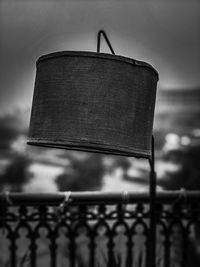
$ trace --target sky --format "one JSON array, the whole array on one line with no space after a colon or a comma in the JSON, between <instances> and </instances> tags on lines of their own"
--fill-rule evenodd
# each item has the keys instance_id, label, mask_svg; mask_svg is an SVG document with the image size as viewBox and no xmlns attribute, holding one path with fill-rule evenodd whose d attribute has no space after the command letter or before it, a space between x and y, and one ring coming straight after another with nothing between
<instances>
[{"instance_id":1,"label":"sky","mask_svg":"<svg viewBox=\"0 0 200 267\"><path fill-rule=\"evenodd\" d=\"M102 1L38 1L0 1L0 8L0 102L0 116L16 109L27 109L29 114L32 101L35 75L35 64L38 57L49 52L68 50L96 51L96 37L98 30L104 29L109 37L116 54L125 56L149 62L158 70L160 78L158 85L160 89L165 88L171 89L178 88L183 89L200 87L200 36L199 32L200 22L200 2L195 1ZM110 53L104 43L101 51Z\"/></svg>"},{"instance_id":2,"label":"sky","mask_svg":"<svg viewBox=\"0 0 200 267\"><path fill-rule=\"evenodd\" d=\"M116 54L148 62L159 72L158 92L164 90L190 90L195 88L200 89L200 36L199 32L200 24L200 2L193 0L169 1L159 0L133 0L129 1L121 0L111 0L107 1L99 0L88 1L84 0L50 0L32 0L22 1L0 0L0 133L0 172L12 159L11 153L27 154L32 151L26 144L26 136L29 123L36 69L36 61L41 55L57 51L69 50L82 51L96 51L97 41L97 34L100 29L105 30ZM33 148L31 155L32 163L30 170L37 179L26 185L26 190L43 190L56 191L57 189L53 180L66 166L66 155L56 150L50 152L43 150L38 153ZM130 187L130 182L122 180L120 172L115 174L115 178L108 176L104 177L103 186L104 190L116 189L116 184L121 189L126 189ZM174 130L173 125L168 117L164 120L162 115L161 120L161 125L169 126L170 131ZM159 162L158 167L162 167L158 173L171 170L175 165L164 165ZM103 41L102 42L101 52L111 53ZM136 169L132 169L130 176L135 176ZM193 117L196 124L199 112ZM41 186L42 177L47 177ZM177 140L177 135L170 135ZM52 182L47 187L48 180ZM133 184L137 190L137 184ZM190 117L185 120L191 121Z\"/></svg>"}]
</instances>

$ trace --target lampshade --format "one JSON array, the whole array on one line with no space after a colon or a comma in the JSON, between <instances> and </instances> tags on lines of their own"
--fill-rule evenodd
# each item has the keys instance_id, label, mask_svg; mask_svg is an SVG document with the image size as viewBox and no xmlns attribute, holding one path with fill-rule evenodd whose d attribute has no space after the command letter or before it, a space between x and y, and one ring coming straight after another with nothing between
<instances>
[{"instance_id":1,"label":"lampshade","mask_svg":"<svg viewBox=\"0 0 200 267\"><path fill-rule=\"evenodd\" d=\"M139 157L149 158L151 153L151 141L158 74L152 66L144 62L138 61L130 58L102 53L73 51L65 51L48 54L40 57L37 62L37 68L33 101L29 133L28 144L105 153Z\"/></svg>"}]
</instances>

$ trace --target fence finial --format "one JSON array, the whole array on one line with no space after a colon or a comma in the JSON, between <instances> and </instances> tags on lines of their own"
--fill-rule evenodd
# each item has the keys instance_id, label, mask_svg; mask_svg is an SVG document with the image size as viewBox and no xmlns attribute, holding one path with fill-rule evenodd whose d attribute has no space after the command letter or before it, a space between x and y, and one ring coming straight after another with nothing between
<instances>
[{"instance_id":1,"label":"fence finial","mask_svg":"<svg viewBox=\"0 0 200 267\"><path fill-rule=\"evenodd\" d=\"M124 204L128 204L129 202L129 192L125 191L122 193L122 203Z\"/></svg>"},{"instance_id":2,"label":"fence finial","mask_svg":"<svg viewBox=\"0 0 200 267\"><path fill-rule=\"evenodd\" d=\"M72 199L70 199L71 193L71 191L66 191L61 193L63 196L63 193L65 198L64 199L59 206L59 209L62 213L63 209L69 204L70 201L71 203Z\"/></svg>"}]
</instances>

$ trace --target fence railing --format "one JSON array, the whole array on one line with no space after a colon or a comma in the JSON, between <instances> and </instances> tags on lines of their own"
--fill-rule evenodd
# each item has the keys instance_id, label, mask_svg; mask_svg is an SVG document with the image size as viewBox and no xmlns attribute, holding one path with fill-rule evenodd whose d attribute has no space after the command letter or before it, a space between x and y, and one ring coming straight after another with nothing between
<instances>
[{"instance_id":1,"label":"fence railing","mask_svg":"<svg viewBox=\"0 0 200 267\"><path fill-rule=\"evenodd\" d=\"M134 267L150 267L148 259L149 255L150 234L149 223L149 193L107 193L95 192L74 193L66 192L67 193L50 194L0 193L0 267L44 267L48 266L55 267ZM200 266L200 191L184 191L158 192L156 200L157 233L156 266L161 267L187 267Z\"/></svg>"}]
</instances>

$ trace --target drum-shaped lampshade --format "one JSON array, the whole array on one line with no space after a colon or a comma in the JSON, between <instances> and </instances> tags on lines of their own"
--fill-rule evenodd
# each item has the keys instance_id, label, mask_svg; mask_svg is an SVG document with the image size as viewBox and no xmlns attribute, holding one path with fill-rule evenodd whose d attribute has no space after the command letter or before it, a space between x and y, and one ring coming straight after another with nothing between
<instances>
[{"instance_id":1,"label":"drum-shaped lampshade","mask_svg":"<svg viewBox=\"0 0 200 267\"><path fill-rule=\"evenodd\" d=\"M106 153L149 158L151 154L151 141L155 102L156 90L158 75L155 69L147 63L120 56L101 53L89 52L80 52L66 51L48 54L43 56L38 59L29 133L28 144L78 150Z\"/></svg>"}]
</instances>

